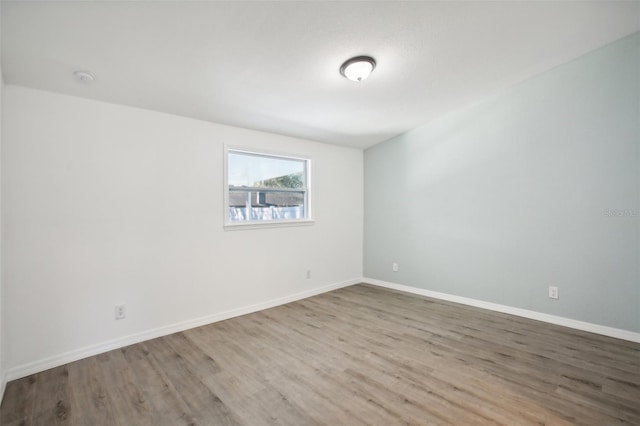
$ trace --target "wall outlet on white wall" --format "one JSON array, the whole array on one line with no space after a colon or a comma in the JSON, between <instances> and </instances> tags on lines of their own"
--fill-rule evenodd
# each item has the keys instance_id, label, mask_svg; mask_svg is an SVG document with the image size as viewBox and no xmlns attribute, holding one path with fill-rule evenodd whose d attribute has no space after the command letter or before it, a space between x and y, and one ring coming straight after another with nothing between
<instances>
[{"instance_id":1,"label":"wall outlet on white wall","mask_svg":"<svg viewBox=\"0 0 640 426\"><path fill-rule=\"evenodd\" d=\"M311 270L307 270L306 273L306 278L309 279L311 278Z\"/></svg>"},{"instance_id":2,"label":"wall outlet on white wall","mask_svg":"<svg viewBox=\"0 0 640 426\"><path fill-rule=\"evenodd\" d=\"M399 268L399 267L398 263L394 262L393 264L392 262L392 271L394 272L398 272Z\"/></svg>"},{"instance_id":3,"label":"wall outlet on white wall","mask_svg":"<svg viewBox=\"0 0 640 426\"><path fill-rule=\"evenodd\" d=\"M126 318L126 308L124 304L120 304L115 306L115 319L118 320Z\"/></svg>"},{"instance_id":4,"label":"wall outlet on white wall","mask_svg":"<svg viewBox=\"0 0 640 426\"><path fill-rule=\"evenodd\" d=\"M552 299L557 299L559 298L559 294L558 287L554 286L549 286L548 293L548 297Z\"/></svg>"}]
</instances>

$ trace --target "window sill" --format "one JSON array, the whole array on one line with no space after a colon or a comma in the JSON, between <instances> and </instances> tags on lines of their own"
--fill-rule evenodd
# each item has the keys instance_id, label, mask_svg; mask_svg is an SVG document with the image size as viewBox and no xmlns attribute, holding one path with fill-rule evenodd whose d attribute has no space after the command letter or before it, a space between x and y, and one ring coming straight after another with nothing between
<instances>
[{"instance_id":1,"label":"window sill","mask_svg":"<svg viewBox=\"0 0 640 426\"><path fill-rule=\"evenodd\" d=\"M235 223L231 224L227 223L223 227L225 231L248 230L249 229L261 229L283 227L310 226L316 222L312 219L302 219L300 220L285 220L279 221L257 222L245 222Z\"/></svg>"}]
</instances>

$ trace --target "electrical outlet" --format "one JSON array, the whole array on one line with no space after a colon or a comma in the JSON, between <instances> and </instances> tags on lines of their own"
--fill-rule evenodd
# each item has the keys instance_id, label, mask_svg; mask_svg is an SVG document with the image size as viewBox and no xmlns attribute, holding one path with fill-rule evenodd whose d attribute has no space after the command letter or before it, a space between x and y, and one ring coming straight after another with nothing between
<instances>
[{"instance_id":1,"label":"electrical outlet","mask_svg":"<svg viewBox=\"0 0 640 426\"><path fill-rule=\"evenodd\" d=\"M557 299L559 298L559 294L558 287L554 286L549 286L548 293L548 297L552 299Z\"/></svg>"},{"instance_id":2,"label":"electrical outlet","mask_svg":"<svg viewBox=\"0 0 640 426\"><path fill-rule=\"evenodd\" d=\"M399 271L399 267L398 263L394 262L393 264L392 262L392 270L393 272L397 272Z\"/></svg>"},{"instance_id":3,"label":"electrical outlet","mask_svg":"<svg viewBox=\"0 0 640 426\"><path fill-rule=\"evenodd\" d=\"M115 308L115 319L118 320L126 318L126 308L124 304L120 304L122 305L116 305Z\"/></svg>"},{"instance_id":4,"label":"electrical outlet","mask_svg":"<svg viewBox=\"0 0 640 426\"><path fill-rule=\"evenodd\" d=\"M306 277L307 279L311 279L311 270L307 270L306 273Z\"/></svg>"}]
</instances>

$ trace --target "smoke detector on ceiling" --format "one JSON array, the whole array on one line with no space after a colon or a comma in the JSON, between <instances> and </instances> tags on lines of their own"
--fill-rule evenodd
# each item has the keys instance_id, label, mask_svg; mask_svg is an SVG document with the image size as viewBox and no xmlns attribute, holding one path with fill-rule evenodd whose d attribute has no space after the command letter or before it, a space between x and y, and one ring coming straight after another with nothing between
<instances>
[{"instance_id":1,"label":"smoke detector on ceiling","mask_svg":"<svg viewBox=\"0 0 640 426\"><path fill-rule=\"evenodd\" d=\"M88 83L93 82L95 78L92 73L91 73L87 71L75 71L73 74L76 79L77 80L84 83Z\"/></svg>"}]
</instances>

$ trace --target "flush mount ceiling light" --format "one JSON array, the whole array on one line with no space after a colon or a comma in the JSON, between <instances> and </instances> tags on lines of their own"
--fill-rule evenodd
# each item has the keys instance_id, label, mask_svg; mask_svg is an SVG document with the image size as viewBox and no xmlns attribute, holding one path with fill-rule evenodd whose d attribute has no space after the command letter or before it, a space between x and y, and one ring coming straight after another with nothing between
<instances>
[{"instance_id":1,"label":"flush mount ceiling light","mask_svg":"<svg viewBox=\"0 0 640 426\"><path fill-rule=\"evenodd\" d=\"M343 76L352 81L359 82L367 78L374 69L376 65L375 61L372 57L366 56L359 56L350 59L343 63L340 68L340 72Z\"/></svg>"}]
</instances>

